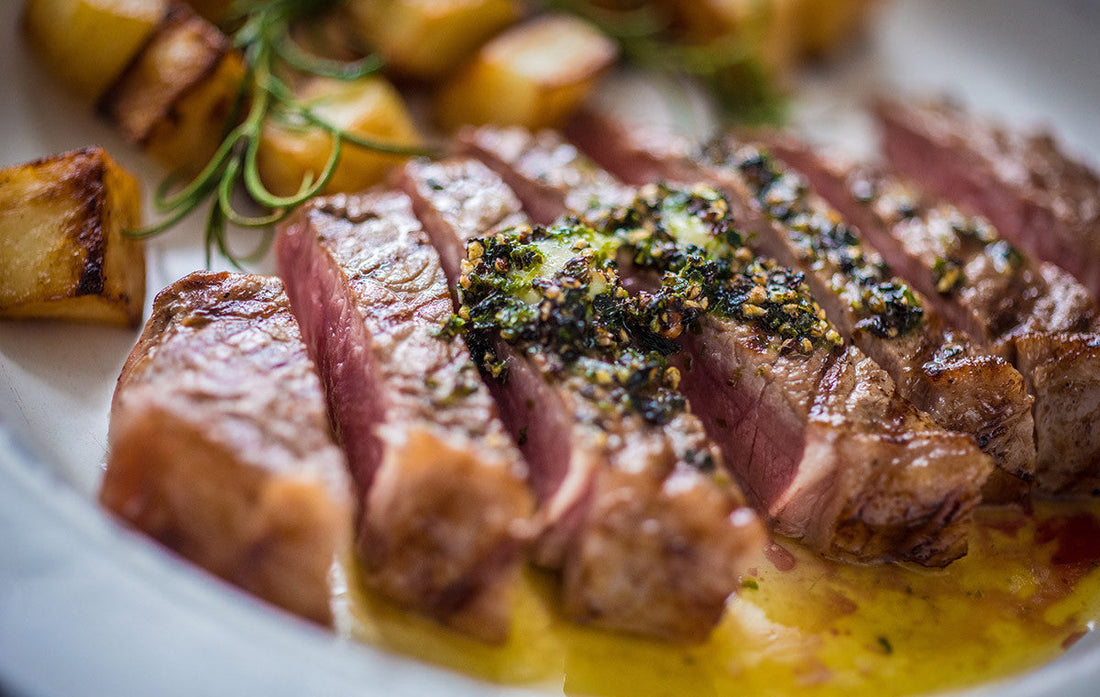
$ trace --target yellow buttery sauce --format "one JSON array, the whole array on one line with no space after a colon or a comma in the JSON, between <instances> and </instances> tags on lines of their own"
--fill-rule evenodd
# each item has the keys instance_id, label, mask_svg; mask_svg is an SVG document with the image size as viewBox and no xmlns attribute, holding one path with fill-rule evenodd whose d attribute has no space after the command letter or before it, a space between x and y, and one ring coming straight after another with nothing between
<instances>
[{"instance_id":1,"label":"yellow buttery sauce","mask_svg":"<svg viewBox=\"0 0 1100 697\"><path fill-rule=\"evenodd\" d=\"M459 635L371 596L352 581L344 602L343 631L355 639L500 683L539 686L576 695L639 697L662 695L724 696L905 695L970 685L1011 675L1055 658L1100 619L1100 503L1037 503L1031 512L1016 508L992 508L979 511L967 556L941 571L904 566L857 566L825 561L790 541L781 541L756 559L721 623L706 643L687 646L620 635L570 623L556 610L553 576L527 570L519 587L512 638L502 646L488 646Z\"/></svg>"}]
</instances>

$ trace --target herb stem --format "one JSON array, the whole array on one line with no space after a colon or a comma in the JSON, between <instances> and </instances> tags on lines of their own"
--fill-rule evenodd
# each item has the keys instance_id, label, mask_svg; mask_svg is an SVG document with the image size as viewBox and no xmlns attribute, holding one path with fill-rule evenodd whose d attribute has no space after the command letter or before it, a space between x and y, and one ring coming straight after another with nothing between
<instances>
[{"instance_id":1,"label":"herb stem","mask_svg":"<svg viewBox=\"0 0 1100 697\"><path fill-rule=\"evenodd\" d=\"M232 35L233 46L241 51L246 69L224 137L212 157L194 177L178 188L179 174L170 175L156 189L153 206L165 217L141 229L125 231L129 237L148 238L170 229L210 199L210 208L205 219L204 240L207 267L215 251L236 267L264 256L272 238L271 226L289 215L297 206L322 192L334 176L346 144L382 153L409 156L436 156L435 149L381 142L347 132L318 115L309 103L303 102L276 74L277 62L306 75L348 81L361 79L381 69L383 63L376 54L348 63L319 58L299 46L290 36L291 24L330 6L334 0L256 0L238 3L235 15L239 27ZM332 144L326 164L319 176L307 170L297 191L287 197L274 194L263 184L257 161L265 124L272 118L286 118L318 128L331 138ZM264 233L256 248L245 256L233 255L226 238L228 224L244 228L264 228ZM258 206L267 210L266 214L248 215L234 207L235 193L242 190ZM247 104L244 118L232 125Z\"/></svg>"}]
</instances>

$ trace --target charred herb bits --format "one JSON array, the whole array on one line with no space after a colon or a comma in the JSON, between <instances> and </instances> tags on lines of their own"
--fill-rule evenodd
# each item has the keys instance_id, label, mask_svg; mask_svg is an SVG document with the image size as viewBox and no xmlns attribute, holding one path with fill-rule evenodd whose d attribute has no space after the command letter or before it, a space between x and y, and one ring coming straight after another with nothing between
<instances>
[{"instance_id":1,"label":"charred herb bits","mask_svg":"<svg viewBox=\"0 0 1100 697\"><path fill-rule=\"evenodd\" d=\"M733 151L720 152L721 163L735 168L743 175L759 205L773 219L783 224L809 263L837 270L845 280L842 286L835 289L847 297L850 307L859 319L855 327L883 338L895 338L913 330L923 322L923 308L908 285L893 277L888 267L876 256L868 258L856 232L836 216L817 211L810 203L808 186L800 176L780 169L769 155L749 145ZM914 215L916 210L907 210L902 213L906 217ZM716 151L713 146L708 152L713 157Z\"/></svg>"},{"instance_id":2,"label":"charred herb bits","mask_svg":"<svg viewBox=\"0 0 1100 697\"><path fill-rule=\"evenodd\" d=\"M621 242L623 253L634 266L660 273L660 283L656 290L636 294L640 315L649 318L649 330L675 339L684 329L692 330L702 315L709 313L754 324L771 337L780 351L810 353L819 347L840 345L840 335L827 323L824 312L813 299L802 274L782 267L770 260L754 257L733 223L726 200L715 190L701 185L682 190L662 185L644 186L631 206L589 215L589 222Z\"/></svg>"},{"instance_id":3,"label":"charred herb bits","mask_svg":"<svg viewBox=\"0 0 1100 697\"><path fill-rule=\"evenodd\" d=\"M487 374L506 380L506 369L494 350L498 338L529 358L545 374L578 384L578 392L597 406L598 412L618 416L633 413L656 425L666 424L686 409L685 399L677 390L680 374L666 359L673 345L647 346L636 339L646 322L620 282L615 255L619 244L613 239L604 237L580 223L552 227L521 227L469 242L459 284L461 305L456 318L451 321L451 331L464 331L472 353Z\"/></svg>"}]
</instances>

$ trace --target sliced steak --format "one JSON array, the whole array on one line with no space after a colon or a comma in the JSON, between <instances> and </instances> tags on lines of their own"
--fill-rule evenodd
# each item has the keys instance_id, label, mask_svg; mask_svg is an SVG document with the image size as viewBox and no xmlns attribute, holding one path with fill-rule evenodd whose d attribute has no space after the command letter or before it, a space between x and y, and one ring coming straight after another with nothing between
<instances>
[{"instance_id":1,"label":"sliced steak","mask_svg":"<svg viewBox=\"0 0 1100 697\"><path fill-rule=\"evenodd\" d=\"M1041 473L1044 488L1055 491L1100 496L1100 370L1100 335L1089 334L1030 334L1016 339L1017 362L1022 372L1027 375L1036 399L1034 410L1037 431L1041 434L1039 441L1039 461L1045 464Z\"/></svg>"},{"instance_id":2,"label":"sliced steak","mask_svg":"<svg viewBox=\"0 0 1100 697\"><path fill-rule=\"evenodd\" d=\"M682 385L711 435L723 447L726 463L758 509L768 516L774 528L830 556L865 561L904 559L942 565L964 553L967 523L990 465L965 437L942 432L895 394L891 380L854 348L812 347L809 355L790 351L791 338L765 329L747 318L718 317L704 314L696 331L681 334L689 350L681 361ZM613 208L634 203L624 188L574 150L566 157L548 132L517 145L523 132L506 130L503 137L513 152L527 153L511 168L507 151L494 146L494 130L486 128L474 134L484 157L490 157L526 200L541 200L546 218L559 214L566 205L565 184L591 193L578 198L586 207L608 181L612 183ZM652 270L638 266L633 270L651 287L654 282ZM553 160L555 173L542 176L536 162ZM765 274L776 280L789 272L773 266ZM625 270L641 256L619 254ZM554 147L555 157L539 158L537 148ZM708 246L710 232L703 230L696 243ZM584 222L602 225L598 212ZM690 231L693 223L666 227ZM569 172L573 157L583 166ZM626 231L627 239L644 240Z\"/></svg>"},{"instance_id":3,"label":"sliced steak","mask_svg":"<svg viewBox=\"0 0 1100 697\"><path fill-rule=\"evenodd\" d=\"M915 284L948 320L1021 368L1033 397L1038 448L1037 479L1042 489L1058 491L1071 487L1090 490L1100 466L1100 433L1091 436L1095 419L1084 416L1100 402L1100 395L1091 395L1100 379L1100 366L1087 335L1074 339L1067 334L1097 331L1100 310L1085 288L1066 272L1049 262L1034 261L1004 240L985 218L967 216L953 205L929 198L907 183L877 168L824 159L792 140L780 142L778 152L806 174L817 189L861 229L892 266ZM1026 358L1017 351L1017 342L1026 338Z\"/></svg>"},{"instance_id":4,"label":"sliced steak","mask_svg":"<svg viewBox=\"0 0 1100 697\"><path fill-rule=\"evenodd\" d=\"M762 525L733 485L715 473L719 455L698 421L664 382L674 381L673 372L626 336L601 329L604 318L595 310L616 293L617 283L605 262L569 238L524 225L497 231L499 220L517 221L519 202L486 167L471 160L410 164L401 179L440 249L466 248L458 284L463 302L459 312L478 341L474 352L483 358L504 416L531 464L533 486L540 501L543 530L536 549L536 562L561 571L563 608L574 619L613 629L677 639L702 639L716 624L749 558L763 543ZM514 265L531 263L531 277L509 275ZM595 343L562 344L579 331Z\"/></svg>"},{"instance_id":5,"label":"sliced steak","mask_svg":"<svg viewBox=\"0 0 1100 697\"><path fill-rule=\"evenodd\" d=\"M611 119L590 115L572 129L582 147L616 173L634 184L649 180L707 181L727 194L736 224L754 235L749 244L783 264L800 269L819 304L840 332L887 371L901 395L932 416L942 427L971 434L1000 468L987 493L998 498L1018 495L1034 474L1035 448L1029 398L1021 376L1010 364L973 346L965 336L945 333L938 317L903 281L891 276L879 257L863 245L857 230L845 224L824 202L807 191L801 179L785 170L760 149L725 140L703 150L665 135L633 129Z\"/></svg>"},{"instance_id":6,"label":"sliced steak","mask_svg":"<svg viewBox=\"0 0 1100 697\"><path fill-rule=\"evenodd\" d=\"M697 185L687 189L647 184L630 206L588 211L583 223L625 242L619 257L631 275L662 277L652 301L661 321L677 322L686 352L683 361L684 388L726 455L732 471L782 533L799 537L828 556L859 561L903 560L942 566L965 552L969 519L993 466L968 436L943 430L898 394L891 378L854 346L845 346L811 294L802 274L762 258L753 259L736 229L726 201L716 190Z\"/></svg>"},{"instance_id":7,"label":"sliced steak","mask_svg":"<svg viewBox=\"0 0 1100 697\"><path fill-rule=\"evenodd\" d=\"M884 134L885 151L893 166L933 192L987 217L1005 238L1036 257L1061 266L1075 276L1096 299L1100 299L1100 180L1089 168L1065 155L1049 134L1018 134L971 116L958 107L944 102L910 105L882 99L874 109Z\"/></svg>"},{"instance_id":8,"label":"sliced steak","mask_svg":"<svg viewBox=\"0 0 1100 697\"><path fill-rule=\"evenodd\" d=\"M480 235L498 229L526 224L528 220L511 190L503 181L493 176L483 165L472 159L457 159L449 161L445 170L430 160L413 160L395 174L397 185L409 194L415 213L438 252L450 286L455 288L461 273L462 262L466 257L465 238L439 231L449 231L452 227Z\"/></svg>"},{"instance_id":9,"label":"sliced steak","mask_svg":"<svg viewBox=\"0 0 1100 697\"><path fill-rule=\"evenodd\" d=\"M524 463L496 415L496 409L462 340L439 335L453 308L439 257L412 213L410 199L396 192L315 199L280 228L276 244L279 270L327 389L330 409L347 452L360 503L356 546L367 583L391 598L484 640L503 640L510 626L510 601L518 552L524 544L532 505Z\"/></svg>"},{"instance_id":10,"label":"sliced steak","mask_svg":"<svg viewBox=\"0 0 1100 697\"><path fill-rule=\"evenodd\" d=\"M580 212L597 205L626 204L634 198L634 189L623 185L555 131L546 130L533 133L523 128L466 127L456 137L457 148L460 153L477 158L499 175L522 202L526 212L537 224L550 224L567 211Z\"/></svg>"},{"instance_id":11,"label":"sliced steak","mask_svg":"<svg viewBox=\"0 0 1100 697\"><path fill-rule=\"evenodd\" d=\"M112 403L108 462L100 493L100 502L134 526L186 558L259 597L316 622L331 624L329 571L350 537L352 514L344 458L331 436L321 387L279 279L252 275L200 272L189 275L159 293L143 333L123 367Z\"/></svg>"}]
</instances>

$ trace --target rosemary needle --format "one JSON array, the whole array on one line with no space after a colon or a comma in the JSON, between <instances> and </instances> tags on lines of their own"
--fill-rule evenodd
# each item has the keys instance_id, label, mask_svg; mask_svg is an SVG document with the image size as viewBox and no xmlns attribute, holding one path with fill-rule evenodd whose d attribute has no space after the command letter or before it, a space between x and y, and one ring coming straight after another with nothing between
<instances>
[{"instance_id":1,"label":"rosemary needle","mask_svg":"<svg viewBox=\"0 0 1100 697\"><path fill-rule=\"evenodd\" d=\"M239 27L231 36L234 45L243 55L246 69L225 136L217 150L200 172L184 185L178 175L169 175L156 190L153 203L163 219L143 228L126 232L130 237L147 238L169 229L209 200L211 205L205 221L204 242L208 267L215 251L237 268L264 257L272 239L271 226L285 217L299 205L322 191L334 175L345 144L385 153L414 156L433 156L434 150L375 141L347 132L321 117L274 74L281 64L305 74L347 81L360 79L381 70L382 60L373 55L348 63L316 57L299 46L290 36L291 23L325 10L335 0L251 0L235 4L233 15ZM297 192L289 196L277 196L262 184L257 165L257 155L265 122L273 117L295 120L320 129L330 136L333 144L326 165L316 178L308 171ZM264 234L256 248L244 256L234 254L226 237L229 224L241 227L264 228ZM242 189L253 204L267 211L258 215L243 214L234 204L235 194Z\"/></svg>"}]
</instances>

